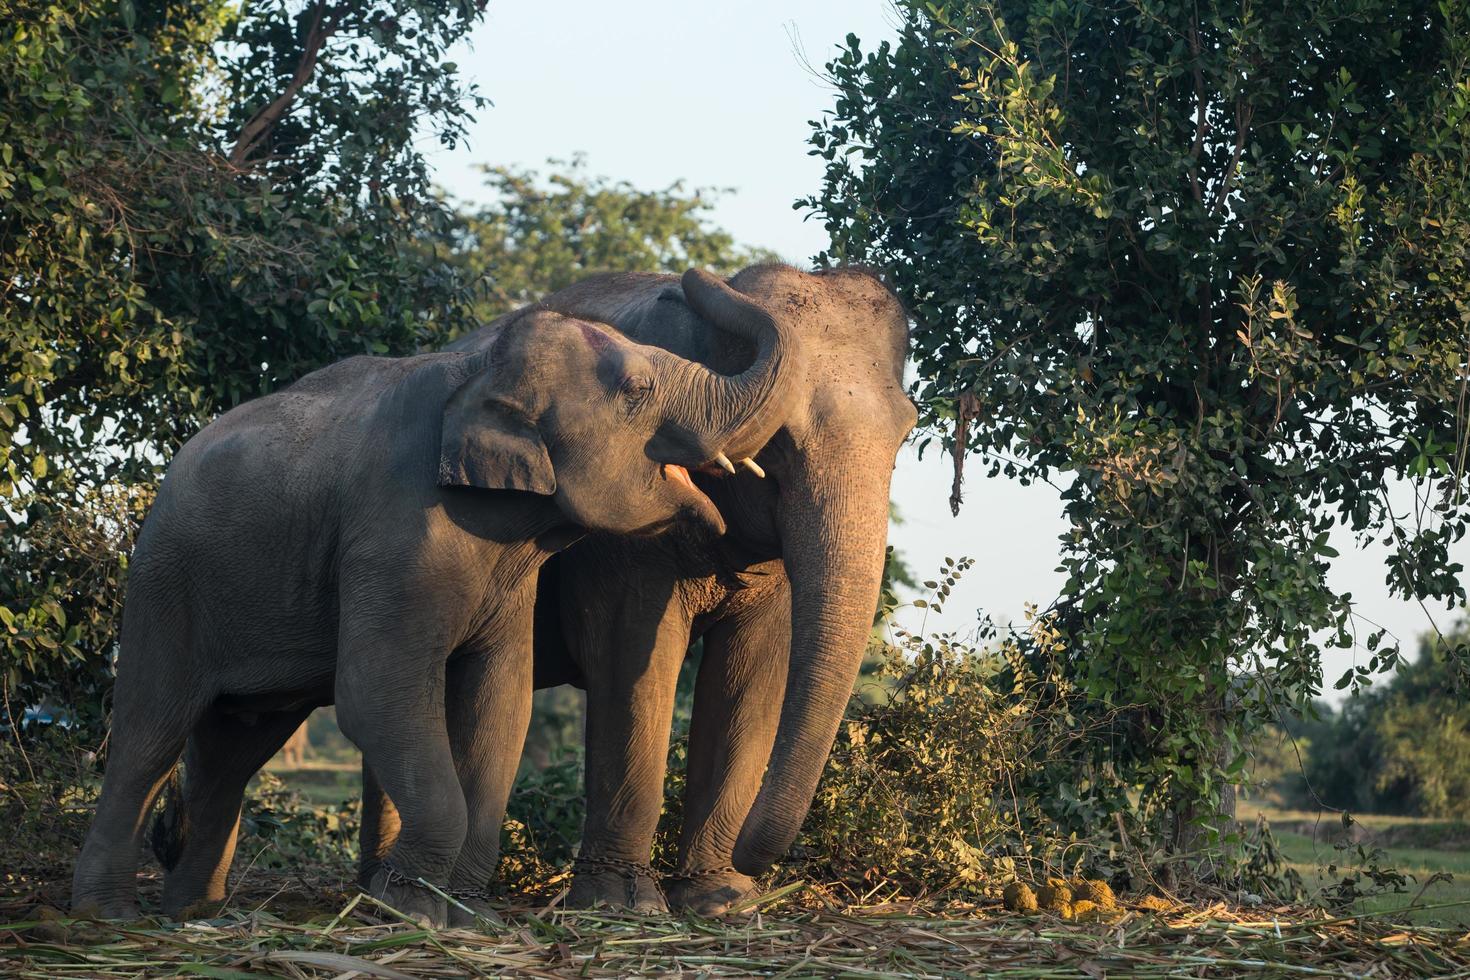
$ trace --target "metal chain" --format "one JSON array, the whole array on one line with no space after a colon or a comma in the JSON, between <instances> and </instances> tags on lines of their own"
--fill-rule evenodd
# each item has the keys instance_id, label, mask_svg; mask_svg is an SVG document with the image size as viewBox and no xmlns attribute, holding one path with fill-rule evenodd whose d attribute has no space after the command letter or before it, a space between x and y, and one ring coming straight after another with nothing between
<instances>
[{"instance_id":1,"label":"metal chain","mask_svg":"<svg viewBox=\"0 0 1470 980\"><path fill-rule=\"evenodd\" d=\"M574 861L574 867L587 869L593 871L609 871L625 878L639 878L644 877L657 879L658 875L650 865L632 861L593 855L578 855Z\"/></svg>"},{"instance_id":2,"label":"metal chain","mask_svg":"<svg viewBox=\"0 0 1470 980\"><path fill-rule=\"evenodd\" d=\"M578 855L574 860L574 871L604 872L611 873L623 879L626 883L626 895L628 904L633 905L637 898L637 881L642 878L650 880L661 898L667 902L658 874L649 864L595 855Z\"/></svg>"},{"instance_id":3,"label":"metal chain","mask_svg":"<svg viewBox=\"0 0 1470 980\"><path fill-rule=\"evenodd\" d=\"M454 889L440 888L431 884L423 878L409 876L399 871L385 860L379 864L384 876L384 885L407 885L447 900L450 905L457 906L461 910L477 917L482 917L474 910L463 903L468 900L493 901L493 897L487 890L476 887L469 887Z\"/></svg>"},{"instance_id":4,"label":"metal chain","mask_svg":"<svg viewBox=\"0 0 1470 980\"><path fill-rule=\"evenodd\" d=\"M420 878L408 876L399 871L385 860L380 863L380 868L384 875L386 885L406 885L426 891L431 891Z\"/></svg>"},{"instance_id":5,"label":"metal chain","mask_svg":"<svg viewBox=\"0 0 1470 980\"><path fill-rule=\"evenodd\" d=\"M451 895L462 901L479 901L490 903L495 901L495 897L492 892L485 888L477 887L462 887L445 890Z\"/></svg>"},{"instance_id":6,"label":"metal chain","mask_svg":"<svg viewBox=\"0 0 1470 980\"><path fill-rule=\"evenodd\" d=\"M733 866L723 866L698 870L669 872L663 876L666 880L691 881L726 874L740 874Z\"/></svg>"}]
</instances>

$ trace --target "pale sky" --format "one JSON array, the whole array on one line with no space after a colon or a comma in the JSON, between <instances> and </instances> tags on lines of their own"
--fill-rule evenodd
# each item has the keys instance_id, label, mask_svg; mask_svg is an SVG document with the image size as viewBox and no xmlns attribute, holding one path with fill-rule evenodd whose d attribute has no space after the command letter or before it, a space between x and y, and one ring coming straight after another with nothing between
<instances>
[{"instance_id":1,"label":"pale sky","mask_svg":"<svg viewBox=\"0 0 1470 980\"><path fill-rule=\"evenodd\" d=\"M712 218L745 245L766 247L802 265L826 244L822 226L791 208L794 201L819 189L822 161L806 155L810 121L832 105L832 91L814 74L850 31L863 39L865 51L894 34L895 17L886 0L748 0L742 4L633 0L617 3L570 0L554 5L492 0L485 21L455 60L494 105L482 111L465 147L431 153L439 183L457 197L474 199L480 191L475 164L513 164L544 169L545 160L585 154L589 172L656 189L683 179L689 186L734 188L716 207ZM1055 489L984 478L980 460L971 460L964 507L957 519L949 513L950 462L931 447L921 462L910 447L902 452L894 478L894 499L906 522L890 536L921 578L931 578L945 556L974 558L977 564L955 591L942 616L928 615L927 629L968 630L980 608L1001 621L1020 621L1025 602L1047 605L1059 589L1057 538L1064 526ZM1357 553L1349 536L1338 534L1332 542L1340 552L1333 583L1354 593L1360 615L1390 627L1412 651L1412 638L1431 628L1429 616L1415 604L1392 601L1383 582L1382 554ZM1324 667L1327 690L1353 658L1340 654ZM1455 617L1441 607L1429 609L1440 628L1447 629ZM907 610L900 618L910 629L920 626L921 610ZM1470 565L1469 539L1455 549L1455 560Z\"/></svg>"}]
</instances>

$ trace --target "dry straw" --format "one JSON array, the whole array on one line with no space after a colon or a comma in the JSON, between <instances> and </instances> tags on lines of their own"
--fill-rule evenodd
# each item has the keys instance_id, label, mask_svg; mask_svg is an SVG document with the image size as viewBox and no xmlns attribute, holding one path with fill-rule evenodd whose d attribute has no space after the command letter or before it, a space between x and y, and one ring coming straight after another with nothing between
<instances>
[{"instance_id":1,"label":"dry straw","mask_svg":"<svg viewBox=\"0 0 1470 980\"><path fill-rule=\"evenodd\" d=\"M1374 915L1325 919L1297 910L1242 914L1221 906L1156 913L1125 909L1110 919L1073 924L1046 914L1018 915L994 906L925 907L907 903L840 908L798 883L726 921L528 907L507 909L504 922L478 930L424 930L366 896L344 897L339 911L302 924L282 920L264 908L202 921L125 926L69 920L48 909L23 921L0 922L0 974L30 977L116 977L181 973L225 978L271 976L296 978L514 976L537 977L615 977L635 975L819 977L1017 977L1454 976L1470 976L1470 939L1462 929L1391 925Z\"/></svg>"}]
</instances>

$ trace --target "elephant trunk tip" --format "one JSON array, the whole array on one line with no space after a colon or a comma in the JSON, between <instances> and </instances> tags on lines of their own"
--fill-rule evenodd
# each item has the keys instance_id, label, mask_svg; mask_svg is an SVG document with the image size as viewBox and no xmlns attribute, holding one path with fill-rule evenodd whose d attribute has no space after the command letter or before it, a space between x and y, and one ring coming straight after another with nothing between
<instances>
[{"instance_id":1,"label":"elephant trunk tip","mask_svg":"<svg viewBox=\"0 0 1470 980\"><path fill-rule=\"evenodd\" d=\"M754 831L748 826L740 832L732 856L732 863L736 870L751 877L756 877L767 871L789 847L790 843L774 843L767 839L768 835Z\"/></svg>"}]
</instances>

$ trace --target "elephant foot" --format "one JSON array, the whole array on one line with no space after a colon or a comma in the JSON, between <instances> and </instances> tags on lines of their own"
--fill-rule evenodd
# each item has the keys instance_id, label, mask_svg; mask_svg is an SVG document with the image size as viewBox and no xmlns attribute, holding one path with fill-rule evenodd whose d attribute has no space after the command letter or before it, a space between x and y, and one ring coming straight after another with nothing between
<instances>
[{"instance_id":1,"label":"elephant foot","mask_svg":"<svg viewBox=\"0 0 1470 980\"><path fill-rule=\"evenodd\" d=\"M384 863L373 875L369 886L366 890L369 895L422 926L432 928L445 927L449 922L447 902L428 889Z\"/></svg>"},{"instance_id":2,"label":"elephant foot","mask_svg":"<svg viewBox=\"0 0 1470 980\"><path fill-rule=\"evenodd\" d=\"M65 913L51 905L41 905L20 917L36 923L25 931L37 941L61 945L80 946L102 945L118 938L114 929L89 922L76 913Z\"/></svg>"},{"instance_id":3,"label":"elephant foot","mask_svg":"<svg viewBox=\"0 0 1470 980\"><path fill-rule=\"evenodd\" d=\"M460 904L448 904L448 919L451 927L475 929L485 924L497 926L504 925L504 921L494 906L493 898L487 890L473 887L456 887L449 890L448 894Z\"/></svg>"},{"instance_id":4,"label":"elephant foot","mask_svg":"<svg viewBox=\"0 0 1470 980\"><path fill-rule=\"evenodd\" d=\"M180 905L170 905L166 903L163 908L163 913L166 917L179 922L211 918L219 913L223 900L210 901L205 899L199 899Z\"/></svg>"},{"instance_id":5,"label":"elephant foot","mask_svg":"<svg viewBox=\"0 0 1470 980\"><path fill-rule=\"evenodd\" d=\"M759 892L755 879L727 867L695 872L675 873L664 878L664 889L672 909L687 911L705 917L717 917L725 914L734 906Z\"/></svg>"},{"instance_id":6,"label":"elephant foot","mask_svg":"<svg viewBox=\"0 0 1470 980\"><path fill-rule=\"evenodd\" d=\"M139 906L135 899L101 899L86 897L72 901L71 915L76 918L89 918L101 920L117 920L133 922L142 918Z\"/></svg>"},{"instance_id":7,"label":"elephant foot","mask_svg":"<svg viewBox=\"0 0 1470 980\"><path fill-rule=\"evenodd\" d=\"M627 908L639 913L659 914L668 912L668 906L660 889L658 877L651 867L633 862L578 857L573 882L566 901L567 908L593 908L600 907Z\"/></svg>"}]
</instances>

